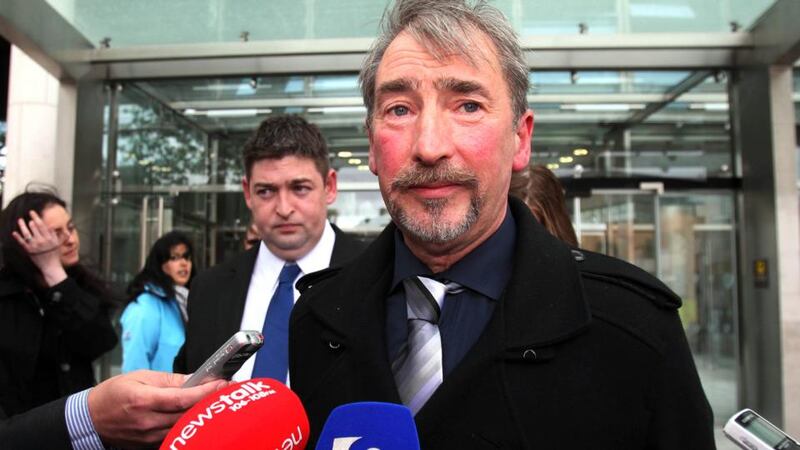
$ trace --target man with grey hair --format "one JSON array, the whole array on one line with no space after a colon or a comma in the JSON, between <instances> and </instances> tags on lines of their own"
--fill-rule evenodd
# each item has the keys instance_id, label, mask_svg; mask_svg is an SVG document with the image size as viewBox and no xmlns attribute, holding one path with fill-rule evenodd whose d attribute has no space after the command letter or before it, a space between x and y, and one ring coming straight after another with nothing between
<instances>
[{"instance_id":1,"label":"man with grey hair","mask_svg":"<svg viewBox=\"0 0 800 450\"><path fill-rule=\"evenodd\" d=\"M407 404L414 415L423 449L525 448L668 449L714 449L711 411L701 387L676 309L681 301L665 285L638 268L609 257L569 248L537 223L524 203L508 197L511 173L528 167L534 114L526 107L527 70L515 35L501 13L483 2L469 4L464 0L397 0L384 18L383 31L366 60L361 75L370 145L370 163L393 221L365 252L345 267L308 276L297 282L302 295L292 314L290 333L290 367L293 387L308 410L314 442L333 407L356 401L381 401ZM376 446L365 438L362 447Z\"/></svg>"}]
</instances>

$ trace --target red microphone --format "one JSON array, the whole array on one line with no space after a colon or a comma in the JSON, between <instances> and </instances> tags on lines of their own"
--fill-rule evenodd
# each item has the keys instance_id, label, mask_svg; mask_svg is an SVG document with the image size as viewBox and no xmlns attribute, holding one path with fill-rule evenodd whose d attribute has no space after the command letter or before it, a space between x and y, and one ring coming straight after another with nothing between
<instances>
[{"instance_id":1,"label":"red microphone","mask_svg":"<svg viewBox=\"0 0 800 450\"><path fill-rule=\"evenodd\" d=\"M230 385L205 397L192 407L176 422L161 445L160 450L197 450L230 448L276 450L303 450L308 443L309 423L304 409L297 395L284 385L274 379L258 378Z\"/></svg>"}]
</instances>

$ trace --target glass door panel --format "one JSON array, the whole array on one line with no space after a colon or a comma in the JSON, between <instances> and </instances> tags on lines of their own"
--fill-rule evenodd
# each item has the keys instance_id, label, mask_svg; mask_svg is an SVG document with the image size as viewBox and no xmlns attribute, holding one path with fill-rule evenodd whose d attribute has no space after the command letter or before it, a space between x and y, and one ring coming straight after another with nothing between
<instances>
[{"instance_id":1,"label":"glass door panel","mask_svg":"<svg viewBox=\"0 0 800 450\"><path fill-rule=\"evenodd\" d=\"M154 242L161 236L170 231L177 230L187 234L194 246L194 262L202 267L207 259L206 245L210 221L207 216L206 199L207 193L183 193L176 195L129 193L124 193L117 196L117 203L114 210L112 244L114 255L111 265L111 281L123 289L141 268Z\"/></svg>"}]
</instances>

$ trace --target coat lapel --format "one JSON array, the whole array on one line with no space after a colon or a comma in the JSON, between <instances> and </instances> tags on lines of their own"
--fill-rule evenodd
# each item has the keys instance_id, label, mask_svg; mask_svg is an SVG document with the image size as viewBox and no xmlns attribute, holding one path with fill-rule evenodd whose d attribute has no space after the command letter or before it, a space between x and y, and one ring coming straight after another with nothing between
<instances>
[{"instance_id":1,"label":"coat lapel","mask_svg":"<svg viewBox=\"0 0 800 450\"><path fill-rule=\"evenodd\" d=\"M351 363L347 365L338 365L321 374L320 379L332 378L347 381L349 390L355 399L400 403L386 351L385 325L386 317L385 302L392 276L394 255L393 244L394 226L390 225L382 233L375 242L351 263L344 267L339 274L343 279L341 290L317 297L308 306L313 315L343 341Z\"/></svg>"},{"instance_id":2,"label":"coat lapel","mask_svg":"<svg viewBox=\"0 0 800 450\"><path fill-rule=\"evenodd\" d=\"M511 198L510 205L518 230L513 272L503 297L505 315L506 349L523 349L555 343L573 336L587 327L590 319L589 306L585 299L579 270L569 247L551 235L540 225L522 202Z\"/></svg>"},{"instance_id":3,"label":"coat lapel","mask_svg":"<svg viewBox=\"0 0 800 450\"><path fill-rule=\"evenodd\" d=\"M220 284L220 286L229 286L231 290L227 293L223 292L218 293L217 312L217 318L224 325L218 328L224 336L223 341L228 339L232 334L240 329L249 287L252 274L260 246L254 246L234 262L228 275L230 282Z\"/></svg>"}]
</instances>

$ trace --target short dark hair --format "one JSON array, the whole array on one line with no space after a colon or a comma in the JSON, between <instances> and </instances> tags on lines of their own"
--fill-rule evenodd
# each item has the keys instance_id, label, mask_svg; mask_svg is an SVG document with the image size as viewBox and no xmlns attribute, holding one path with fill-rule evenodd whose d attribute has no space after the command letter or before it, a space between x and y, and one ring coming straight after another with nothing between
<instances>
[{"instance_id":1,"label":"short dark hair","mask_svg":"<svg viewBox=\"0 0 800 450\"><path fill-rule=\"evenodd\" d=\"M306 157L312 160L320 173L324 181L327 177L330 166L326 142L317 126L296 115L283 115L268 118L261 122L258 128L245 144L242 156L246 179L250 178L253 165L257 162L264 159L280 159L286 156Z\"/></svg>"},{"instance_id":2,"label":"short dark hair","mask_svg":"<svg viewBox=\"0 0 800 450\"><path fill-rule=\"evenodd\" d=\"M164 294L166 299L172 299L175 295L174 282L172 278L163 271L162 267L164 263L170 260L172 248L181 244L185 245L189 258L193 262L193 246L191 241L184 233L177 231L170 231L158 239L153 245L146 259L144 266L129 285L127 289L128 301L133 301L144 291L147 284L156 285ZM190 284L196 273L196 266L192 264L189 282Z\"/></svg>"}]
</instances>

